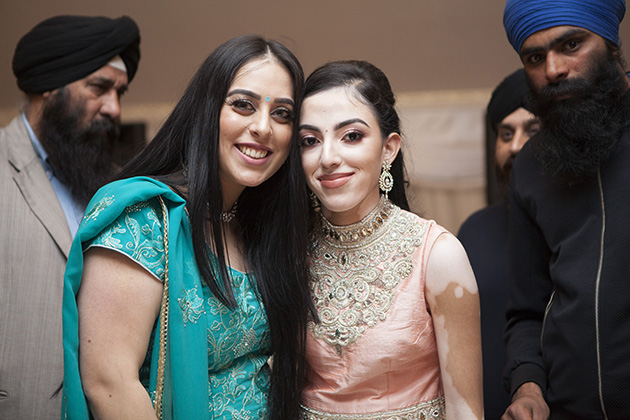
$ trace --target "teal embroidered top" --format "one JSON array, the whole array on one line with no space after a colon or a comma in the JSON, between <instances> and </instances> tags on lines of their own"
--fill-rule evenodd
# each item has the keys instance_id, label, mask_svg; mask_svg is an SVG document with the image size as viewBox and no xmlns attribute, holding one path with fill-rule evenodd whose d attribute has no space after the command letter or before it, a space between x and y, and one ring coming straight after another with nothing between
<instances>
[{"instance_id":1,"label":"teal embroidered top","mask_svg":"<svg viewBox=\"0 0 630 420\"><path fill-rule=\"evenodd\" d=\"M205 323L207 351L208 418L214 419L266 419L269 384L269 370L268 359L272 353L269 328L265 312L253 278L231 268L230 273L234 295L238 306L232 311L215 298L199 274L190 242L185 245L186 255L174 255L180 247L173 247L172 234L169 238L169 259L181 261L176 271L184 277L181 282L175 280L173 260L169 265L170 300L169 319L169 331L198 329L200 323ZM126 255L163 282L165 273L164 231L162 210L158 198L149 198L148 200L127 202L125 207L109 218L108 224L101 222L102 229L81 244L83 251L94 246L107 248ZM169 371L174 378L171 385L167 377L165 386L174 401L168 402L169 396L165 390L165 418L171 418L168 411L172 410L172 418L187 418L181 414L191 415L184 402L177 405L177 395L185 395L194 392L183 389L189 385L185 377L176 378L181 371L171 366ZM188 347L182 343L173 343L174 337L169 335L170 364L180 363L187 365L187 357L193 358L193 351L186 354ZM92 218L96 219L118 196L101 194L101 200L89 205L82 227ZM155 358L155 354L148 356L141 373L154 370ZM186 214L182 213L183 230L189 233L190 225ZM148 389L153 399L155 388L155 378ZM66 391L64 387L64 405L70 405L66 401ZM186 242L190 241L190 234L184 236ZM156 354L158 346L154 342L153 347ZM174 387L180 382L181 390ZM64 328L68 317L64 316ZM65 408L66 414L73 411ZM173 224L173 217L168 218Z\"/></svg>"}]
</instances>

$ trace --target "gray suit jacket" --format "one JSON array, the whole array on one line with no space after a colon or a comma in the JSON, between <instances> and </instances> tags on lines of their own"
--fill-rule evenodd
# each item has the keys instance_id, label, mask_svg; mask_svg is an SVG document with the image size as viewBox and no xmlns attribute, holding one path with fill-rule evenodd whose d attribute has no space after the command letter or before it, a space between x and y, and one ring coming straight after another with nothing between
<instances>
[{"instance_id":1,"label":"gray suit jacket","mask_svg":"<svg viewBox=\"0 0 630 420\"><path fill-rule=\"evenodd\" d=\"M60 419L61 397L51 397L63 381L62 308L63 275L72 239L63 211L49 180L34 151L21 117L17 117L6 127L0 129L0 420L33 419Z\"/></svg>"}]
</instances>

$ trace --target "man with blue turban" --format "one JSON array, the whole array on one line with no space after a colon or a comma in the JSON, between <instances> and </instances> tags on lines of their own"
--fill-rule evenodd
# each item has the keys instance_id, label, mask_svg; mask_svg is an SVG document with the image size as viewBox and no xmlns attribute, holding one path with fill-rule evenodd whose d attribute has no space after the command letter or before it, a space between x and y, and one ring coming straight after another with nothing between
<instances>
[{"instance_id":1,"label":"man with blue turban","mask_svg":"<svg viewBox=\"0 0 630 420\"><path fill-rule=\"evenodd\" d=\"M503 419L630 419L630 295L628 291L630 263L628 210L630 206L630 85L619 46L619 25L625 13L625 0L507 0L504 13L504 24L509 41L520 56L528 79L532 109L541 122L540 131L524 147L515 161L512 174L509 205L511 282L505 335L508 355L504 378L513 398Z\"/></svg>"},{"instance_id":2,"label":"man with blue turban","mask_svg":"<svg viewBox=\"0 0 630 420\"><path fill-rule=\"evenodd\" d=\"M31 419L59 419L61 414L61 394L58 390L63 380L62 309L63 276L72 239L91 195L113 175L113 161L111 152L118 135L120 116L120 98L135 75L140 56L138 26L127 16L117 18L78 16L54 16L36 25L18 41L11 64L19 87L25 94L26 100L21 113L6 127L0 130L0 420Z\"/></svg>"}]
</instances>

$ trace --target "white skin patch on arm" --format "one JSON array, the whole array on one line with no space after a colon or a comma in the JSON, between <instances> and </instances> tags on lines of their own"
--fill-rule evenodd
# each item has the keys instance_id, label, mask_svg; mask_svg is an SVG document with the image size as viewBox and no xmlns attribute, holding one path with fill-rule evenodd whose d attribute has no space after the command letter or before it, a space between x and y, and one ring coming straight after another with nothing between
<instances>
[{"instance_id":1,"label":"white skin patch on arm","mask_svg":"<svg viewBox=\"0 0 630 420\"><path fill-rule=\"evenodd\" d=\"M446 399L446 416L448 420L483 419L483 405L481 363L481 352L478 291L472 270L462 246L451 234L444 234L437 240L432 249L427 266L425 292L433 320L441 369L441 373Z\"/></svg>"}]
</instances>

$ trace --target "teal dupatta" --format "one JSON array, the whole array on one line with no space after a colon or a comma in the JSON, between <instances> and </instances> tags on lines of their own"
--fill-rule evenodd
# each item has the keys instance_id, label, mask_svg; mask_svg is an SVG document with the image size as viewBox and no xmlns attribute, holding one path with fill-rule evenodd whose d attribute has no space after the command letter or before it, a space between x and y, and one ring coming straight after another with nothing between
<instances>
[{"instance_id":1,"label":"teal dupatta","mask_svg":"<svg viewBox=\"0 0 630 420\"><path fill-rule=\"evenodd\" d=\"M91 417L82 387L79 369L79 359L78 314L76 296L80 286L83 268L83 244L89 242L118 217L129 206L158 197L162 197L167 213L164 219L167 224L168 242L169 304L168 319L168 330L165 344L164 385L162 396L162 418L167 420L182 419L209 419L208 370L208 356L206 322L182 323L182 310L177 302L185 298L184 291L198 286L200 276L185 275L185 266L194 256L190 234L191 227L185 214L185 201L163 183L147 177L137 177L114 182L100 189L90 202L80 227L72 244L64 279L63 314L64 378L63 389L62 418L74 420L86 420ZM158 372L160 340L160 326L157 322L151 359L149 392L154 404ZM200 314L204 322L206 314Z\"/></svg>"}]
</instances>

